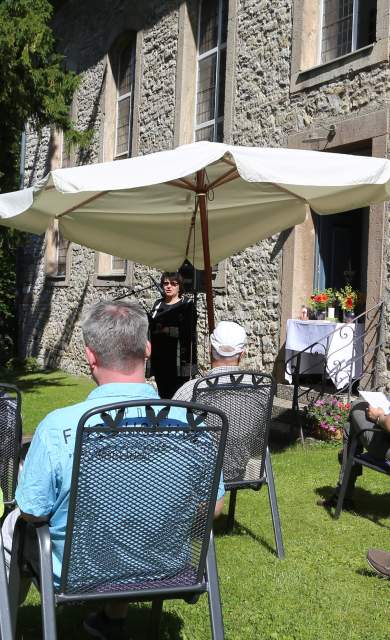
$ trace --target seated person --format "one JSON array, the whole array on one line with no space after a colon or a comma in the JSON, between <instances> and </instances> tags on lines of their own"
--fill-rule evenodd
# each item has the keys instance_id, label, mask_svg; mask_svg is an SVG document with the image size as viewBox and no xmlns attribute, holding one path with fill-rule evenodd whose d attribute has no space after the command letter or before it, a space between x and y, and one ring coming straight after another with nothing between
<instances>
[{"instance_id":1,"label":"seated person","mask_svg":"<svg viewBox=\"0 0 390 640\"><path fill-rule=\"evenodd\" d=\"M245 329L235 322L227 321L220 321L210 336L210 351L212 368L207 375L224 373L228 373L240 370L240 362L243 356L247 338ZM174 400L191 401L196 379L192 379L187 382L177 390L173 397Z\"/></svg>"},{"instance_id":2,"label":"seated person","mask_svg":"<svg viewBox=\"0 0 390 640\"><path fill-rule=\"evenodd\" d=\"M100 302L87 309L82 322L86 356L92 376L98 386L83 402L51 412L40 424L35 433L20 476L16 493L17 508L6 519L2 528L6 559L9 563L13 529L19 514L28 521L48 520L52 539L54 584L58 588L61 571L66 528L76 431L79 420L86 411L95 407L116 402L158 398L154 387L146 383L144 375L145 361L150 355L150 345L147 339L148 323L146 314L137 303L117 301L113 302ZM84 622L85 629L94 637L105 638L129 638L124 626L127 613L127 602L113 600L106 603L103 611L89 615ZM215 515L219 515L223 505L223 481L221 478ZM172 409L172 418L184 417L182 410ZM126 418L134 421L131 412L137 417L136 409L129 409ZM34 558L29 557L30 562L34 565Z\"/></svg>"},{"instance_id":3,"label":"seated person","mask_svg":"<svg viewBox=\"0 0 390 640\"><path fill-rule=\"evenodd\" d=\"M260 462L257 457L258 441L254 435L257 431L257 424L253 421L241 421L238 425L237 421L229 428L224 458L224 475L226 481L248 480L257 478L260 470ZM210 336L210 351L212 368L206 375L228 374L218 381L230 383L229 374L241 371L240 364L243 357L247 339L245 329L237 323L230 321L220 321ZM177 390L174 396L176 400L188 401L192 400L196 379L192 379ZM218 404L219 408L225 411L230 419L228 405ZM251 376L244 376L243 383L252 384ZM198 387L200 394L202 389ZM203 401L207 404L207 400Z\"/></svg>"},{"instance_id":4,"label":"seated person","mask_svg":"<svg viewBox=\"0 0 390 640\"><path fill-rule=\"evenodd\" d=\"M344 426L344 445L342 454L339 458L341 465L340 473L338 483L335 491L330 498L320 500L316 503L327 508L331 508L337 505L338 496L342 481L345 466L348 454L348 447L351 435L359 432L363 429L371 429L374 427L380 427L383 432L369 431L365 431L360 438L361 445L358 444L356 453L361 453L366 449L367 453L373 458L379 461L390 460L390 414L386 415L383 409L375 408L371 406L366 402L359 400L352 405L349 422ZM357 477L362 475L362 465L354 465L351 470L344 501L344 509L353 509L354 505L352 499L353 492Z\"/></svg>"}]
</instances>

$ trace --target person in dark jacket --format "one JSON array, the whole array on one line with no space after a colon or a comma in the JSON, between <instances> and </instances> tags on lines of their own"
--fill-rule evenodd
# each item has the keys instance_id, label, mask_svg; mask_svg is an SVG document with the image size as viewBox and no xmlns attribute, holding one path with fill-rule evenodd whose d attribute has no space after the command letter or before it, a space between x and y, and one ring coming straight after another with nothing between
<instances>
[{"instance_id":1,"label":"person in dark jacket","mask_svg":"<svg viewBox=\"0 0 390 640\"><path fill-rule=\"evenodd\" d=\"M164 294L162 298L156 300L150 314L150 332L152 349L151 362L151 371L155 378L160 398L170 399L175 393L196 371L197 356L196 351L196 310L192 301L184 296L183 278L179 272L164 272L161 277L161 284Z\"/></svg>"}]
</instances>

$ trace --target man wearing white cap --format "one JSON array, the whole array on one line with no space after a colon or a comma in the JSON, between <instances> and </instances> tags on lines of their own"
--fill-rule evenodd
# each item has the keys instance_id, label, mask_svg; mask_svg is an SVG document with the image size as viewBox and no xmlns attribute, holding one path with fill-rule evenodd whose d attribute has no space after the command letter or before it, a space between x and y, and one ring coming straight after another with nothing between
<instances>
[{"instance_id":1,"label":"man wearing white cap","mask_svg":"<svg viewBox=\"0 0 390 640\"><path fill-rule=\"evenodd\" d=\"M213 368L207 373L212 374L227 373L240 369L240 364L244 351L247 339L245 329L237 323L230 321L220 321L210 336L211 363ZM174 399L184 401L191 401L196 378L184 384L174 395Z\"/></svg>"}]
</instances>

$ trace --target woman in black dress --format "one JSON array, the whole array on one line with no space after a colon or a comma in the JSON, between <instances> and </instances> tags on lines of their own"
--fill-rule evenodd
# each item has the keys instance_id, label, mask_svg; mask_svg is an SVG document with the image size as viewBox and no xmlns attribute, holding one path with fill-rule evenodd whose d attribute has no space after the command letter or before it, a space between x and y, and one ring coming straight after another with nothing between
<instances>
[{"instance_id":1,"label":"woman in black dress","mask_svg":"<svg viewBox=\"0 0 390 640\"><path fill-rule=\"evenodd\" d=\"M179 272L164 272L161 277L161 285L165 295L154 303L150 316L150 327L152 351L151 358L151 369L156 381L160 398L170 399L181 385L186 382L196 370L196 310L192 301L184 296L183 278Z\"/></svg>"}]
</instances>

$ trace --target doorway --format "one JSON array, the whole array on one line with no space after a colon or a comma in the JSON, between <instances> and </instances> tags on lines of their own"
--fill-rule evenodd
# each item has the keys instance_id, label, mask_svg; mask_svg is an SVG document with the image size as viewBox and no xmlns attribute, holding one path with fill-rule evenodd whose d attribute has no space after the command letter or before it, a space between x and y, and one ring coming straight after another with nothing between
<instances>
[{"instance_id":1,"label":"doorway","mask_svg":"<svg viewBox=\"0 0 390 640\"><path fill-rule=\"evenodd\" d=\"M313 220L315 232L315 251L313 287L321 290L328 288L340 289L349 283L353 288L365 294L367 289L368 224L369 220L369 209L359 209L351 211L325 216L321 216L313 213Z\"/></svg>"}]
</instances>

